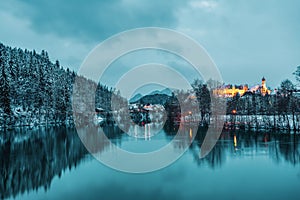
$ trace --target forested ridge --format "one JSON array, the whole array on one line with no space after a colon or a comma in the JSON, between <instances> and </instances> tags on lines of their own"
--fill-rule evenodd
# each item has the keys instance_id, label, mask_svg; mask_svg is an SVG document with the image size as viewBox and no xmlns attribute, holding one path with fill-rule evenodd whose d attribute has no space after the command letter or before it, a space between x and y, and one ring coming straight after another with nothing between
<instances>
[{"instance_id":1,"label":"forested ridge","mask_svg":"<svg viewBox=\"0 0 300 200\"><path fill-rule=\"evenodd\" d=\"M69 124L73 123L72 110L72 90L74 81L76 77L85 83L88 88L97 88L96 95L97 105L106 109L110 109L109 103L113 92L113 89L87 79L84 77L78 76L75 72L61 66L58 60L51 62L47 52L43 49L40 54L35 51L24 50L19 48L11 48L0 43L0 128L5 128L15 126L23 126L28 125L66 123Z\"/></svg>"},{"instance_id":2,"label":"forested ridge","mask_svg":"<svg viewBox=\"0 0 300 200\"><path fill-rule=\"evenodd\" d=\"M127 107L127 101L111 88L78 75L73 71L60 65L59 61L52 62L49 58L48 53L43 49L39 54L35 50L31 51L18 48L11 48L0 43L0 128L6 128L31 125L65 124L82 123L76 119L73 119L72 101L73 91L73 84L75 80L81 86L80 91L75 92L74 97L87 96L94 95L91 91L97 90L93 98L82 98L85 99L95 99L95 104L89 102L81 102L84 104L99 107L110 113L111 109L112 94L116 99L118 109ZM274 94L266 95L248 93L242 96L237 95L231 98L226 98L226 113L225 126L242 128L269 129L282 129L300 131L300 104L299 91L294 83L287 79L282 82L280 86ZM183 98L188 107L194 106L199 107L202 123L210 124L211 107L219 105L214 105L211 101L213 86L219 84L210 79L206 84L196 79L192 85L194 91L177 91L175 97L180 99ZM80 114L85 116L78 119L88 118L89 120L93 118L92 113L85 113L85 110L80 109L80 105L75 105ZM294 74L298 82L300 82L300 65ZM198 101L197 105L193 105L192 101L189 98L192 93ZM142 104L152 103L150 98ZM106 119L114 121L111 117L107 115ZM171 98L169 103L175 99ZM164 105L169 110L168 106Z\"/></svg>"}]
</instances>

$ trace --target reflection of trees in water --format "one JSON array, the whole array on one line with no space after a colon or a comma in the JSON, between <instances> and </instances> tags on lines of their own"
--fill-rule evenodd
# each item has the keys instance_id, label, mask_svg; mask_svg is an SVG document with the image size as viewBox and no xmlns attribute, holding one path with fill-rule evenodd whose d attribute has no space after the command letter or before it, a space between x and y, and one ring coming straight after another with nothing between
<instances>
[{"instance_id":1,"label":"reflection of trees in water","mask_svg":"<svg viewBox=\"0 0 300 200\"><path fill-rule=\"evenodd\" d=\"M300 156L299 139L299 135L281 135L280 142L277 142L276 145L276 150L278 150L281 156L277 156L273 158L278 162L281 162L282 160L283 159L294 165L299 164L300 162ZM278 138L275 139L279 140Z\"/></svg>"},{"instance_id":2,"label":"reflection of trees in water","mask_svg":"<svg viewBox=\"0 0 300 200\"><path fill-rule=\"evenodd\" d=\"M87 152L78 137L74 128L56 127L46 129L44 128L39 128L31 130L25 129L16 130L1 135L0 150L0 190L1 198L7 198L11 196L16 196L17 194L32 190L36 190L43 185L46 191L50 186L52 180L57 174L60 178L62 172L69 168L76 167L78 163L82 160L84 156Z\"/></svg>"},{"instance_id":3,"label":"reflection of trees in water","mask_svg":"<svg viewBox=\"0 0 300 200\"><path fill-rule=\"evenodd\" d=\"M68 168L76 167L87 153L76 133L75 128L58 127L48 128L49 129L41 128L31 130L25 129L16 130L0 134L0 198L6 198L32 190L36 190L42 186L47 190L50 186L52 180L56 175L60 177L61 173ZM273 133L239 132L223 132L217 144L209 154L205 158L201 159L199 157L200 148L206 135L207 129L200 127L197 131L197 127L190 124L186 124L182 126L174 125L167 120L164 129L167 136L174 136L179 131L179 139L174 144L174 148L183 148L190 144L189 150L198 166L207 165L213 169L221 166L226 163L226 158L237 156L243 157L261 155L266 156L278 163L285 162L297 166L300 162L300 154L299 139L300 135L296 135ZM120 145L124 134L117 126L108 126L102 127L103 132L99 131L99 127L93 127L83 127L78 130L78 134L88 142L92 144L90 148L91 152L96 153L104 151L112 146L110 142ZM103 139L105 135L109 139L114 139L107 143ZM167 137L171 140L175 137ZM192 142L193 136L196 139Z\"/></svg>"},{"instance_id":4,"label":"reflection of trees in water","mask_svg":"<svg viewBox=\"0 0 300 200\"><path fill-rule=\"evenodd\" d=\"M275 161L277 163L285 162L294 165L300 164L300 152L299 139L300 135L276 133L256 132L248 132L238 131L224 132L222 133L218 142L212 150L205 158L201 159L199 158L201 147L207 132L207 129L199 127L198 131L195 126L186 124L181 131L179 128L179 134L182 136L180 141L176 143L175 148L180 148L190 141L191 131L193 135L197 130L197 134L189 149L190 153L193 155L195 162L200 166L207 165L212 168L221 167L226 161L226 157L233 157L240 156L238 157L257 156L264 155ZM166 130L172 130L172 125L168 124ZM175 127L175 129L179 127Z\"/></svg>"},{"instance_id":5,"label":"reflection of trees in water","mask_svg":"<svg viewBox=\"0 0 300 200\"><path fill-rule=\"evenodd\" d=\"M179 124L173 124L173 121L168 119L165 123L163 127L163 129L167 135L172 136L176 135L176 132L177 134L179 128Z\"/></svg>"},{"instance_id":6,"label":"reflection of trees in water","mask_svg":"<svg viewBox=\"0 0 300 200\"><path fill-rule=\"evenodd\" d=\"M63 126L58 127L44 128L38 128L30 130L26 128L18 129L0 134L0 197L1 199L16 195L27 191L36 190L43 186L45 190L49 189L52 180L56 175L60 177L63 171L77 166L82 160L87 153L87 151L78 136L75 128L67 128ZM92 144L90 148L91 152L100 152L111 146L109 144L105 144L103 139L104 135L99 133L99 127L95 127L78 128L78 134ZM121 142L120 138L122 137L122 131L114 126L101 127L108 139L117 139L113 142Z\"/></svg>"},{"instance_id":7,"label":"reflection of trees in water","mask_svg":"<svg viewBox=\"0 0 300 200\"><path fill-rule=\"evenodd\" d=\"M206 165L207 165L213 169L217 167L220 167L225 163L226 159L226 153L224 150L228 148L228 144L227 146L222 140L218 141L218 142L207 156L201 159L200 158L200 148L203 142L207 132L207 128L202 128L200 127L197 132L197 134L190 148L190 152L191 151L195 161L199 166Z\"/></svg>"},{"instance_id":8,"label":"reflection of trees in water","mask_svg":"<svg viewBox=\"0 0 300 200\"><path fill-rule=\"evenodd\" d=\"M91 154L100 153L103 151L112 147L111 142L115 143L116 145L120 145L123 132L121 129L116 126L106 126L102 127L94 126L89 126L85 127L77 128L78 135L85 146L89 151ZM110 140L110 139L114 139L115 140Z\"/></svg>"}]
</instances>

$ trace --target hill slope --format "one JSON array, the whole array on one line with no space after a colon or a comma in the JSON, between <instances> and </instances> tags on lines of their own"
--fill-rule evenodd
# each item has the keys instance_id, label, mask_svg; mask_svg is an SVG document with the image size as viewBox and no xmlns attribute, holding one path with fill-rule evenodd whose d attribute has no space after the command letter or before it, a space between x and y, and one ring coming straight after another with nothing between
<instances>
[{"instance_id":1,"label":"hill slope","mask_svg":"<svg viewBox=\"0 0 300 200\"><path fill-rule=\"evenodd\" d=\"M87 93L92 88L97 87L96 94L96 106L106 109L110 109L110 102L112 90L107 87L89 80L83 77L77 76L75 72L61 67L58 60L54 64L49 60L48 53L44 50L39 54L34 51L23 50L19 48L11 48L0 43L0 127L29 125L36 124L63 123L72 123L72 108L71 104L73 84L76 77L85 83Z\"/></svg>"}]
</instances>

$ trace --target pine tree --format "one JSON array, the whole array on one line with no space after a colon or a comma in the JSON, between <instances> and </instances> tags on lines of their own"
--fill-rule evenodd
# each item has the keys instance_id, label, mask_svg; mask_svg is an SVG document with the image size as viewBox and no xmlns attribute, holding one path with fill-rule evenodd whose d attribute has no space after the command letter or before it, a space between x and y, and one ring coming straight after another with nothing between
<instances>
[{"instance_id":1,"label":"pine tree","mask_svg":"<svg viewBox=\"0 0 300 200\"><path fill-rule=\"evenodd\" d=\"M297 81L300 82L300 66L297 66L297 70L292 74L295 75Z\"/></svg>"},{"instance_id":2,"label":"pine tree","mask_svg":"<svg viewBox=\"0 0 300 200\"><path fill-rule=\"evenodd\" d=\"M7 47L0 43L0 126L3 127L10 123L13 125L26 125L34 123L39 124L44 122L47 124L55 122L64 123L68 120L72 120L72 107L71 103L73 94L72 91L73 84L77 76L75 72L68 69L63 69L60 65L59 61L51 62L46 51L42 50L41 55L33 51L25 50ZM96 104L109 111L110 105L110 101L113 90L99 83L100 89L98 90ZM81 76L80 80L83 86L82 91L78 94L88 94L88 91L96 87L96 83ZM90 104L90 102L82 102L86 104Z\"/></svg>"},{"instance_id":3,"label":"pine tree","mask_svg":"<svg viewBox=\"0 0 300 200\"><path fill-rule=\"evenodd\" d=\"M205 85L202 85L200 92L200 108L202 119L203 120L205 115L210 113L210 109L211 103L210 93L207 87L207 85L203 84Z\"/></svg>"},{"instance_id":4,"label":"pine tree","mask_svg":"<svg viewBox=\"0 0 300 200\"><path fill-rule=\"evenodd\" d=\"M9 80L6 73L4 60L0 54L0 64L1 68L0 81L0 94L1 92L0 99L0 104L1 108L3 111L3 124L5 128L11 121L11 114L10 95L10 91Z\"/></svg>"},{"instance_id":5,"label":"pine tree","mask_svg":"<svg viewBox=\"0 0 300 200\"><path fill-rule=\"evenodd\" d=\"M46 82L44 72L43 66L41 64L39 67L38 77L39 75L38 85L37 100L37 104L39 119L39 123L41 123L41 111L44 107L44 103L46 96Z\"/></svg>"}]
</instances>

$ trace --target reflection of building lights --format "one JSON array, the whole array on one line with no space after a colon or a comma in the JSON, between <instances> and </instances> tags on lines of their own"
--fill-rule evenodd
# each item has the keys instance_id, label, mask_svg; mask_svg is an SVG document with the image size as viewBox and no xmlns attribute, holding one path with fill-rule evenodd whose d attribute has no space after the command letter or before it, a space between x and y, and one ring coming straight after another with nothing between
<instances>
[{"instance_id":1,"label":"reflection of building lights","mask_svg":"<svg viewBox=\"0 0 300 200\"><path fill-rule=\"evenodd\" d=\"M151 128L150 130L150 124L148 124L148 133L150 137L151 135L151 131L150 133Z\"/></svg>"},{"instance_id":2,"label":"reflection of building lights","mask_svg":"<svg viewBox=\"0 0 300 200\"><path fill-rule=\"evenodd\" d=\"M189 137L192 138L193 135L192 130L190 127L189 133Z\"/></svg>"},{"instance_id":3,"label":"reflection of building lights","mask_svg":"<svg viewBox=\"0 0 300 200\"><path fill-rule=\"evenodd\" d=\"M234 147L237 147L237 139L235 134L234 137Z\"/></svg>"},{"instance_id":4,"label":"reflection of building lights","mask_svg":"<svg viewBox=\"0 0 300 200\"><path fill-rule=\"evenodd\" d=\"M264 140L265 143L269 142L268 141L268 137L269 136L265 135Z\"/></svg>"}]
</instances>

